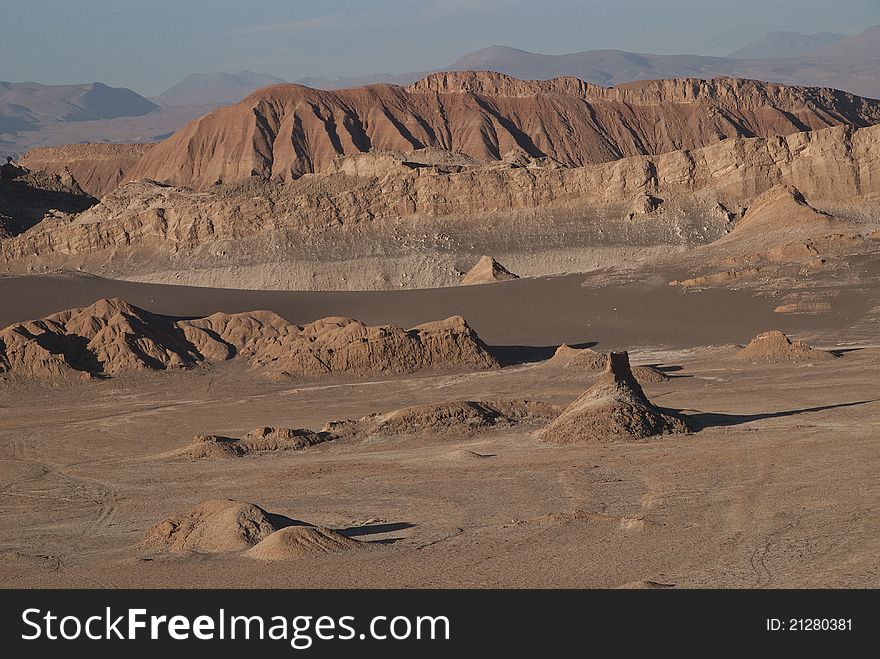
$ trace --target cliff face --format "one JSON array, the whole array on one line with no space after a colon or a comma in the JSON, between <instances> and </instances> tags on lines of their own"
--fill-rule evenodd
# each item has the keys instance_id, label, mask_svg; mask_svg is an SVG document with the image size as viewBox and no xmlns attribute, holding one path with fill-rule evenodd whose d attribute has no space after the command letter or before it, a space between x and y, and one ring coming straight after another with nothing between
<instances>
[{"instance_id":1,"label":"cliff face","mask_svg":"<svg viewBox=\"0 0 880 659\"><path fill-rule=\"evenodd\" d=\"M42 171L23 171L21 175L11 179L0 179L0 239L19 234L40 222L48 214L78 213L96 204L98 200L83 191L69 171L63 169L57 173L50 174Z\"/></svg>"},{"instance_id":2,"label":"cliff face","mask_svg":"<svg viewBox=\"0 0 880 659\"><path fill-rule=\"evenodd\" d=\"M818 208L860 205L860 212L880 206L880 128L837 127L770 138L736 138L697 150L628 158L576 168L560 167L551 161L528 159L477 166L418 165L403 154L361 154L352 165L337 162L336 172L306 176L283 184L255 180L199 192L139 180L121 187L83 214L48 219L20 236L0 242L0 263L5 271L21 271L33 267L78 267L107 276L210 285L291 288L360 288L453 285L473 262L475 249L492 253L521 276L597 267L597 249L616 249L613 263L668 246L680 248L709 242L729 232L745 207L776 184L792 185ZM759 215L774 226L778 212L758 213L759 206L725 241L731 245L750 240L747 228ZM435 151L433 161L444 162Z\"/></svg>"},{"instance_id":3,"label":"cliff face","mask_svg":"<svg viewBox=\"0 0 880 659\"><path fill-rule=\"evenodd\" d=\"M534 158L548 157L570 167L711 145L729 137L771 137L838 125L865 126L880 122L880 102L827 89L799 88L746 80L718 79L707 81L688 79L634 83L606 89L574 78L559 78L547 81L521 81L493 72L438 73L407 87L376 85L330 92L297 85L277 85L261 89L238 104L217 110L195 121L149 151L125 176L129 179L145 178L202 189L220 182L228 183L254 176L283 181L327 170L338 156L358 154L372 149L406 151L435 146L486 162L500 159L511 150L519 150Z\"/></svg>"},{"instance_id":4,"label":"cliff face","mask_svg":"<svg viewBox=\"0 0 880 659\"><path fill-rule=\"evenodd\" d=\"M52 174L61 174L66 168L86 192L99 198L119 186L136 163L153 145L149 144L91 144L73 144L51 147L42 147L29 150L21 159L21 163L29 169L42 171Z\"/></svg>"}]
</instances>

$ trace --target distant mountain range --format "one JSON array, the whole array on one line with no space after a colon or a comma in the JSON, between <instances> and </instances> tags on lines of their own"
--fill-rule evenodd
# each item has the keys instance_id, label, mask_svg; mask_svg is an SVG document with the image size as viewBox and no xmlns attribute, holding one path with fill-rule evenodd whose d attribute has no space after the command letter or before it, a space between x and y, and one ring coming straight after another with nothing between
<instances>
[{"instance_id":1,"label":"distant mountain range","mask_svg":"<svg viewBox=\"0 0 880 659\"><path fill-rule=\"evenodd\" d=\"M109 87L101 83L70 85L46 85L28 82L16 83L0 82L0 152L17 156L34 147L83 142L149 142L162 140L190 121L221 106L238 102L258 88L285 81L267 74L244 71L237 74L220 73L191 75L153 99L146 98L129 89Z\"/></svg>"},{"instance_id":2,"label":"distant mountain range","mask_svg":"<svg viewBox=\"0 0 880 659\"><path fill-rule=\"evenodd\" d=\"M684 77L710 78L720 76L748 78L794 85L830 87L873 98L880 98L880 24L851 36L826 33L807 35L790 32L773 32L726 57L713 57L687 54L662 55L614 50L590 50L557 55L535 53L505 46L494 46L467 54L448 66L434 70L392 75L386 74L356 78L306 78L299 83L325 89L335 89L379 82L407 85L434 71L491 70L522 79L548 79L559 76L574 76L591 83L611 86L638 80L679 78Z\"/></svg>"},{"instance_id":3,"label":"distant mountain range","mask_svg":"<svg viewBox=\"0 0 880 659\"><path fill-rule=\"evenodd\" d=\"M313 77L297 80L300 84L327 90L377 83L408 85L436 71L488 70L527 80L570 76L605 86L650 79L737 77L795 85L831 87L871 98L880 98L880 24L850 36L826 32L808 35L791 32L772 32L723 58L687 54L663 55L612 50L590 50L558 55L534 53L505 46L494 46L467 54L450 65L429 71L340 78ZM285 82L279 77L245 70L239 73L194 73L151 100L129 89L109 87L103 84L57 85L0 82L0 150L17 155L32 147L84 141L147 142L163 139L193 119L223 105L234 104L263 86Z\"/></svg>"},{"instance_id":4,"label":"distant mountain range","mask_svg":"<svg viewBox=\"0 0 880 659\"><path fill-rule=\"evenodd\" d=\"M126 88L111 88L99 82L74 85L45 85L29 82L13 83L0 81L0 133L35 130L43 123L56 121L67 122L85 121L144 115L158 108L156 104Z\"/></svg>"},{"instance_id":5,"label":"distant mountain range","mask_svg":"<svg viewBox=\"0 0 880 659\"><path fill-rule=\"evenodd\" d=\"M257 89L270 85L287 82L282 79L268 74L243 71L237 74L221 73L194 73L156 97L156 101L165 106L211 105L217 107L238 102Z\"/></svg>"},{"instance_id":6,"label":"distant mountain range","mask_svg":"<svg viewBox=\"0 0 880 659\"><path fill-rule=\"evenodd\" d=\"M741 59L762 59L799 57L847 38L849 35L837 33L823 32L812 34L804 34L788 31L772 31L744 47L730 53L727 57Z\"/></svg>"}]
</instances>

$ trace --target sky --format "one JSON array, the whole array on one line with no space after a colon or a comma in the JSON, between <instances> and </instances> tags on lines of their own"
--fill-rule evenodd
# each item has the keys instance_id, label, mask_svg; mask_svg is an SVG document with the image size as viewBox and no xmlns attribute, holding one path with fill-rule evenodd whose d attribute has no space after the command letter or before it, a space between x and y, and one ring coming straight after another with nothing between
<instances>
[{"instance_id":1,"label":"sky","mask_svg":"<svg viewBox=\"0 0 880 659\"><path fill-rule=\"evenodd\" d=\"M880 22L880 0L261 0L0 0L0 80L62 84L99 81L115 86L125 86L147 95L156 95L193 72L237 72L245 69L273 74L292 82L310 76L349 76L429 70L447 66L466 53L496 44L551 54L603 48L667 54L686 53L723 56L772 30L855 33Z\"/></svg>"}]
</instances>

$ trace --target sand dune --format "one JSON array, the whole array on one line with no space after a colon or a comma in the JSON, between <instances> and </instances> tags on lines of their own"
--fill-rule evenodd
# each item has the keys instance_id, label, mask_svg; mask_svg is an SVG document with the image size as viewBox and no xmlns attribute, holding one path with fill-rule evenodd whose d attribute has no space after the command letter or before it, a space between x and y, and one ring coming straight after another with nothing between
<instances>
[{"instance_id":1,"label":"sand dune","mask_svg":"<svg viewBox=\"0 0 880 659\"><path fill-rule=\"evenodd\" d=\"M330 529L308 525L279 515L274 515L253 504L229 499L207 500L187 512L171 516L150 528L142 541L142 548L177 553L219 554L241 552L247 557L265 561L289 560L307 556L347 551L364 547L365 543L344 536Z\"/></svg>"}]
</instances>

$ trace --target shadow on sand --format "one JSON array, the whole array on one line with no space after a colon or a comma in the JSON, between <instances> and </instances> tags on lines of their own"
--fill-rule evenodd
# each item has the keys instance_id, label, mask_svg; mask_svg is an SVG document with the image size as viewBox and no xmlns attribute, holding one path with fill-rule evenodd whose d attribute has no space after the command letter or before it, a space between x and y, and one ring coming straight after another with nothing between
<instances>
[{"instance_id":1,"label":"shadow on sand","mask_svg":"<svg viewBox=\"0 0 880 659\"><path fill-rule=\"evenodd\" d=\"M510 366L545 361L551 358L560 346L558 344L550 346L523 346L519 345L497 346L489 346L489 352L504 366ZM570 348L580 349L591 348L597 345L596 341L586 343L570 344Z\"/></svg>"},{"instance_id":2,"label":"shadow on sand","mask_svg":"<svg viewBox=\"0 0 880 659\"><path fill-rule=\"evenodd\" d=\"M688 410L669 410L683 417L695 432L714 427L729 427L765 419L780 418L808 413L840 408L858 406L871 403L878 402L878 399L835 404L765 413L747 414L734 414L703 412L692 412Z\"/></svg>"},{"instance_id":3,"label":"shadow on sand","mask_svg":"<svg viewBox=\"0 0 880 659\"><path fill-rule=\"evenodd\" d=\"M397 522L395 523L385 523L369 524L337 530L341 535L351 538L358 538L364 536L368 536L389 533L414 527L416 525L408 522ZM393 544L403 538L384 538L376 540L367 540L367 542L378 544Z\"/></svg>"}]
</instances>

